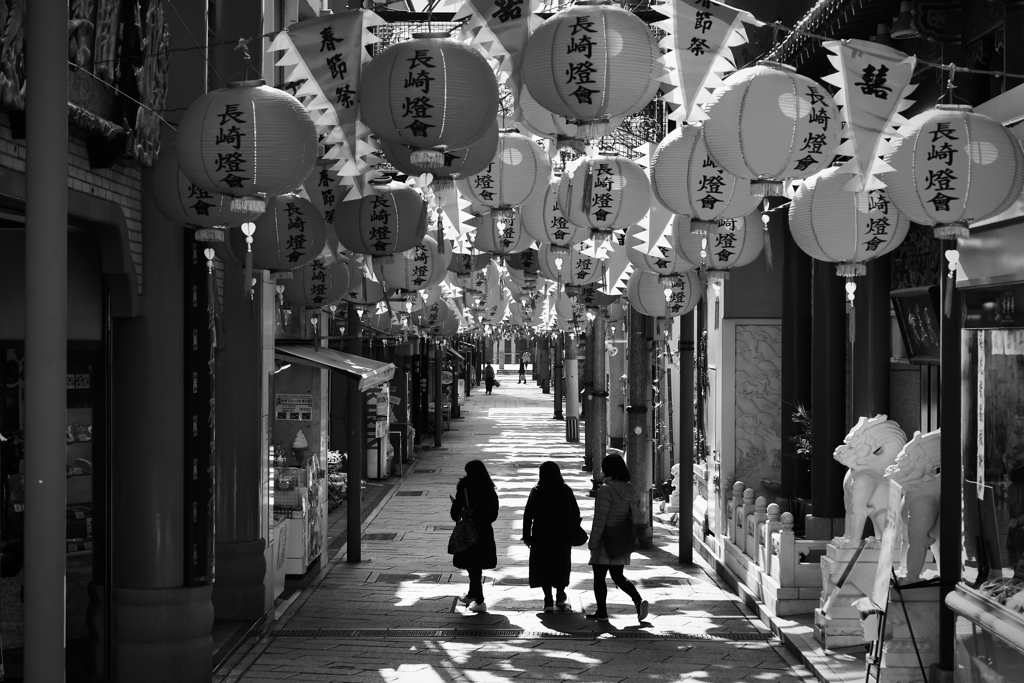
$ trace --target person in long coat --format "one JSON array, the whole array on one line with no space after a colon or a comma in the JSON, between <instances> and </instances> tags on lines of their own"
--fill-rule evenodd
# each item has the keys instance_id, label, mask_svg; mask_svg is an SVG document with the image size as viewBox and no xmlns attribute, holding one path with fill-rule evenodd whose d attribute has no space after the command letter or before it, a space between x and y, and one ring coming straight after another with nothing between
<instances>
[{"instance_id":1,"label":"person in long coat","mask_svg":"<svg viewBox=\"0 0 1024 683\"><path fill-rule=\"evenodd\" d=\"M495 381L495 372L491 364L487 363L484 371L486 394L491 394Z\"/></svg>"},{"instance_id":2,"label":"person in long coat","mask_svg":"<svg viewBox=\"0 0 1024 683\"><path fill-rule=\"evenodd\" d=\"M571 567L571 548L569 532L579 525L581 517L577 501L571 488L565 484L558 465L552 461L546 461L539 468L539 483L531 490L525 509L523 527L523 541L530 548L529 567L529 585L533 588L542 588L545 612L552 612L556 609L566 609L568 605L565 589L569 582ZM558 592L553 598L552 587Z\"/></svg>"},{"instance_id":3,"label":"person in long coat","mask_svg":"<svg viewBox=\"0 0 1024 683\"><path fill-rule=\"evenodd\" d=\"M495 568L497 564L496 545L492 526L498 515L499 504L495 486L483 462L473 459L465 465L466 475L458 481L456 495L452 498L451 519L457 520L468 503L478 538L477 542L467 549L453 556L454 567L467 570L470 582L469 591L459 599L471 612L483 612L487 610L482 587L482 570Z\"/></svg>"},{"instance_id":4,"label":"person in long coat","mask_svg":"<svg viewBox=\"0 0 1024 683\"><path fill-rule=\"evenodd\" d=\"M602 461L603 482L596 493L594 518L588 544L591 554L590 563L593 569L596 612L586 615L587 619L606 621L608 617L606 604L607 594L606 576L610 573L614 583L633 600L640 623L647 617L649 609L648 601L642 599L635 585L625 578L623 567L630 564L630 553L611 557L601 540L607 530L627 520L630 515L630 508L635 502L628 469L622 457L617 454L609 454Z\"/></svg>"}]
</instances>

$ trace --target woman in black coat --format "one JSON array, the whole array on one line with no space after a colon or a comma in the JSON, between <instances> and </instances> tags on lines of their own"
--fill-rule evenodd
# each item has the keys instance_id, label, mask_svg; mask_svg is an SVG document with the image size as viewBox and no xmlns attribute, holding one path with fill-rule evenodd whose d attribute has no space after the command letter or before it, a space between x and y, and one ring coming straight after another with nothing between
<instances>
[{"instance_id":1,"label":"woman in black coat","mask_svg":"<svg viewBox=\"0 0 1024 683\"><path fill-rule=\"evenodd\" d=\"M546 461L540 467L538 484L531 490L524 513L523 534L524 543L530 548L529 569L529 587L540 587L544 593L544 612L553 612L556 606L560 609L567 608L567 597L565 589L569 582L571 567L571 547L569 532L579 526L581 516L573 491L563 480L559 467L554 461ZM557 592L553 600L552 586Z\"/></svg>"},{"instance_id":2,"label":"woman in black coat","mask_svg":"<svg viewBox=\"0 0 1024 683\"><path fill-rule=\"evenodd\" d=\"M492 525L498 515L498 499L494 485L483 462L474 459L465 465L466 476L459 480L456 493L452 500L451 518L457 521L466 505L472 510L472 519L477 532L478 540L473 546L453 556L454 567L467 570L470 581L469 591L459 599L473 612L483 612L487 610L482 587L482 570L495 568L497 564L496 547Z\"/></svg>"}]
</instances>

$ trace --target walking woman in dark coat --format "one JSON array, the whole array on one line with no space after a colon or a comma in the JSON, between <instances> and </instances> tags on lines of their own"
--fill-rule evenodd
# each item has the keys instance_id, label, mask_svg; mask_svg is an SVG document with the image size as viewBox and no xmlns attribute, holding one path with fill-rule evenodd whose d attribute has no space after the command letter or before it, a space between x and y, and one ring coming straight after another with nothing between
<instances>
[{"instance_id":1,"label":"walking woman in dark coat","mask_svg":"<svg viewBox=\"0 0 1024 683\"><path fill-rule=\"evenodd\" d=\"M474 545L453 556L454 567L467 570L470 581L469 591L459 599L471 612L485 612L487 608L484 598L482 586L482 570L495 568L497 564L496 547L492 525L498 515L498 499L494 485L484 464L479 460L472 460L465 465L466 474L458 483L456 494L452 500L451 518L456 521L467 504L472 511L472 519L479 538Z\"/></svg>"},{"instance_id":2,"label":"walking woman in dark coat","mask_svg":"<svg viewBox=\"0 0 1024 683\"><path fill-rule=\"evenodd\" d=\"M523 528L523 541L530 548L529 569L529 585L533 588L540 587L544 593L544 612L552 612L556 609L566 609L568 605L565 589L569 582L571 566L571 546L568 533L580 524L580 511L572 489L564 481L558 465L552 461L546 461L539 468L539 483L531 490L525 509ZM553 599L552 592L553 586L557 592Z\"/></svg>"}]
</instances>

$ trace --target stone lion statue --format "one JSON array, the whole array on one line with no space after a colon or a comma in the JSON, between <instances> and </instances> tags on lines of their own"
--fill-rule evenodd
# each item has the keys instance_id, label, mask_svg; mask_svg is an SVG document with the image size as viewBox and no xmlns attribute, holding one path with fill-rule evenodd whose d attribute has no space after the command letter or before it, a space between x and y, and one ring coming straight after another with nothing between
<instances>
[{"instance_id":1,"label":"stone lion statue","mask_svg":"<svg viewBox=\"0 0 1024 683\"><path fill-rule=\"evenodd\" d=\"M904 497L901 517L903 522L905 557L903 563L907 573L907 581L913 582L919 580L928 548L932 548L934 556L938 560L939 547L940 491L941 477L938 471L941 460L940 448L941 440L940 429L924 434L918 431L899 453L895 461L885 472L885 478L895 481L903 487Z\"/></svg>"},{"instance_id":2,"label":"stone lion statue","mask_svg":"<svg viewBox=\"0 0 1024 683\"><path fill-rule=\"evenodd\" d=\"M907 441L905 434L896 422L888 419L887 415L879 414L872 418L861 417L845 438L844 443L835 449L833 458L850 469L844 477L845 531L844 539L850 543L858 543L862 537L866 519L870 516L874 527L876 536L880 538L885 526L888 495L888 486L883 477L887 468L894 463L897 456Z\"/></svg>"}]
</instances>

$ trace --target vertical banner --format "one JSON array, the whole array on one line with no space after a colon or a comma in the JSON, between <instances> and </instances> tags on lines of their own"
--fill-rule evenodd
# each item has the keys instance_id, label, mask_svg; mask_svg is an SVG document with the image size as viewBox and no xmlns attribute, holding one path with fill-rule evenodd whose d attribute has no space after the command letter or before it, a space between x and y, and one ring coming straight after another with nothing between
<instances>
[{"instance_id":1,"label":"vertical banner","mask_svg":"<svg viewBox=\"0 0 1024 683\"><path fill-rule=\"evenodd\" d=\"M893 150L888 138L899 134L894 127L904 124L906 120L900 113L913 103L908 97L917 86L909 84L916 64L916 58L893 48L866 40L851 39L842 41L827 41L822 44L830 51L829 60L837 72L825 77L824 81L840 88L834 100L840 106L845 129L842 136L848 138L834 153L853 157L840 170L856 175L843 188L849 191L860 192L881 189L886 185L877 174L893 171L892 167L880 158Z\"/></svg>"},{"instance_id":2,"label":"vertical banner","mask_svg":"<svg viewBox=\"0 0 1024 683\"><path fill-rule=\"evenodd\" d=\"M191 587L213 584L215 570L214 541L215 501L214 493L215 421L215 346L213 304L207 284L207 267L201 244L193 240L190 232L185 232L186 252L185 295L186 299L185 352L185 442L186 446L184 491L186 571L185 585Z\"/></svg>"},{"instance_id":3,"label":"vertical banner","mask_svg":"<svg viewBox=\"0 0 1024 683\"><path fill-rule=\"evenodd\" d=\"M698 121L706 118L700 106L708 100L712 89L721 83L721 73L736 70L729 47L745 44L747 40L741 21L757 26L764 25L748 13L711 0L672 0L658 7L658 11L669 18L654 25L669 34L659 42L659 47L669 51L660 59L668 70L662 78L666 92L664 98L674 109L669 118L679 121L687 120Z\"/></svg>"}]
</instances>

